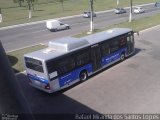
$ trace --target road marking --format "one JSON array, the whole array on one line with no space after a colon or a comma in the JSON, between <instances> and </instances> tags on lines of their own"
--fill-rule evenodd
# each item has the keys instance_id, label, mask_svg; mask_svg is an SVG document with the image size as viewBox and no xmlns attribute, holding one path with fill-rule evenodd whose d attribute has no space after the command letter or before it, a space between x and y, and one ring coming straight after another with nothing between
<instances>
[{"instance_id":1,"label":"road marking","mask_svg":"<svg viewBox=\"0 0 160 120\"><path fill-rule=\"evenodd\" d=\"M41 45L41 43L37 43L37 44L30 45L20 48L9 51L5 52L7 53L12 52L23 49L30 47L36 46L37 45Z\"/></svg>"},{"instance_id":2,"label":"road marking","mask_svg":"<svg viewBox=\"0 0 160 120\"><path fill-rule=\"evenodd\" d=\"M46 22L48 20L41 20L43 21L39 21L27 23L15 25L5 27L1 27L0 30L11 29L9 28L23 27L24 26L37 24ZM66 19L78 17L82 16L82 14L78 15L68 16L65 17L55 18L53 18L59 20L62 19L60 20ZM110 12L115 10L113 9L109 10L108 10L96 12L94 13L100 14L101 13L105 13ZM146 6L154 4L155 3L147 3L149 4L136 5L132 7L139 6ZM127 9L131 7L125 7ZM54 20L52 19L47 19L50 20Z\"/></svg>"},{"instance_id":3,"label":"road marking","mask_svg":"<svg viewBox=\"0 0 160 120\"><path fill-rule=\"evenodd\" d=\"M156 25L156 26L151 27L140 31L140 33L142 33L156 28L160 27L160 25Z\"/></svg>"}]
</instances>

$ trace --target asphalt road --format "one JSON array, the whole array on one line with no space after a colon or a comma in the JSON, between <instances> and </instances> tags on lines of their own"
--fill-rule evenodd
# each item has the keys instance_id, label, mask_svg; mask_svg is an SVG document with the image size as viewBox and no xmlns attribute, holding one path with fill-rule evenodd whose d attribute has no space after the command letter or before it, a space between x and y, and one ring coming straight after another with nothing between
<instances>
[{"instance_id":1,"label":"asphalt road","mask_svg":"<svg viewBox=\"0 0 160 120\"><path fill-rule=\"evenodd\" d=\"M41 23L37 24L24 26L7 29L4 29L0 30L0 39L2 42L3 46L6 51L10 51L28 46L41 43L47 43L49 40L63 37L68 36L72 36L82 32L83 31L88 31L89 29L90 19L84 18L82 16L78 17L70 18L66 19L62 19L61 21L70 25L72 29L60 31L54 33L47 30L45 26L45 23ZM122 22L128 20L129 12L128 10L127 13L119 15L117 15L112 11L109 12L107 12L98 14L96 18L94 18L94 27L97 28L97 29L106 27L113 24ZM143 7L146 11L146 13L135 15L136 14L133 15L134 19L137 19L145 16L149 16L158 13L160 13L160 9L155 8L153 4L151 5L150 5Z\"/></svg>"},{"instance_id":2,"label":"asphalt road","mask_svg":"<svg viewBox=\"0 0 160 120\"><path fill-rule=\"evenodd\" d=\"M29 85L26 76L23 74L18 75L17 78L22 88L20 89L23 91L33 113L61 114L64 113L64 114L68 113L72 114L81 113L116 113L160 113L160 101L159 103L160 95L160 82L159 78L160 74L160 41L159 42L160 34L160 25L159 27L141 32L140 31L140 36L135 36L135 45L136 51L134 55L124 61L113 66L93 76L86 81L82 83L76 85L60 92L52 94L48 94L40 91L30 86Z\"/></svg>"}]
</instances>

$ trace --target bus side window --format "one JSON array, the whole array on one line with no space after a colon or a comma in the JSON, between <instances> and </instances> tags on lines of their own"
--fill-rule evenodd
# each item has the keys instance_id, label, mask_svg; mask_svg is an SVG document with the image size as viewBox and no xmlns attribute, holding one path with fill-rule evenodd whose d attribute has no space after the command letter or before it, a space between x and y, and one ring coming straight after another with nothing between
<instances>
[{"instance_id":1,"label":"bus side window","mask_svg":"<svg viewBox=\"0 0 160 120\"><path fill-rule=\"evenodd\" d=\"M107 42L103 43L102 42L101 47L102 55L103 57L110 54L110 52L109 43Z\"/></svg>"},{"instance_id":2,"label":"bus side window","mask_svg":"<svg viewBox=\"0 0 160 120\"><path fill-rule=\"evenodd\" d=\"M47 60L46 64L48 72L49 73L51 73L55 71L57 66L56 63L58 61L52 60L48 61Z\"/></svg>"},{"instance_id":3,"label":"bus side window","mask_svg":"<svg viewBox=\"0 0 160 120\"><path fill-rule=\"evenodd\" d=\"M75 68L75 62L74 58L69 58L65 60L63 59L65 58L61 59L59 63L57 64L58 66L57 67L59 74L64 74L70 71Z\"/></svg>"},{"instance_id":4,"label":"bus side window","mask_svg":"<svg viewBox=\"0 0 160 120\"><path fill-rule=\"evenodd\" d=\"M122 48L126 46L127 41L127 37L121 37L119 41L119 47Z\"/></svg>"},{"instance_id":5,"label":"bus side window","mask_svg":"<svg viewBox=\"0 0 160 120\"><path fill-rule=\"evenodd\" d=\"M89 63L90 57L89 51L87 50L85 51L84 51L80 53L79 54L76 59L77 65L77 66L81 66L86 64Z\"/></svg>"},{"instance_id":6,"label":"bus side window","mask_svg":"<svg viewBox=\"0 0 160 120\"><path fill-rule=\"evenodd\" d=\"M118 50L119 48L119 44L118 39L116 39L112 41L111 39L110 45L110 49L111 53L112 53Z\"/></svg>"}]
</instances>

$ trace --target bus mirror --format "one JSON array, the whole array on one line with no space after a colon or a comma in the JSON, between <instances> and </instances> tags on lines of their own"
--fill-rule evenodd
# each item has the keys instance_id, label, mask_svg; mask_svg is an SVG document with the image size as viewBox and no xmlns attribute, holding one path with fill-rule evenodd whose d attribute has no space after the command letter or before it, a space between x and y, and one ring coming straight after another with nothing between
<instances>
[{"instance_id":1,"label":"bus mirror","mask_svg":"<svg viewBox=\"0 0 160 120\"><path fill-rule=\"evenodd\" d=\"M134 31L134 33L136 33L139 37L139 31Z\"/></svg>"}]
</instances>

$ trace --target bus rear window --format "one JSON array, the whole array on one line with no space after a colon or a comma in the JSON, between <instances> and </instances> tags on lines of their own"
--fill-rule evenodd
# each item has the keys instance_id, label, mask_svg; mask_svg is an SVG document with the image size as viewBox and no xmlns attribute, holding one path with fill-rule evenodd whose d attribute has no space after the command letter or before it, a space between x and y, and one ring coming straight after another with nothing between
<instances>
[{"instance_id":1,"label":"bus rear window","mask_svg":"<svg viewBox=\"0 0 160 120\"><path fill-rule=\"evenodd\" d=\"M26 57L25 58L25 63L27 68L40 72L44 73L42 72L44 72L42 64L43 63L39 60L34 59Z\"/></svg>"}]
</instances>

